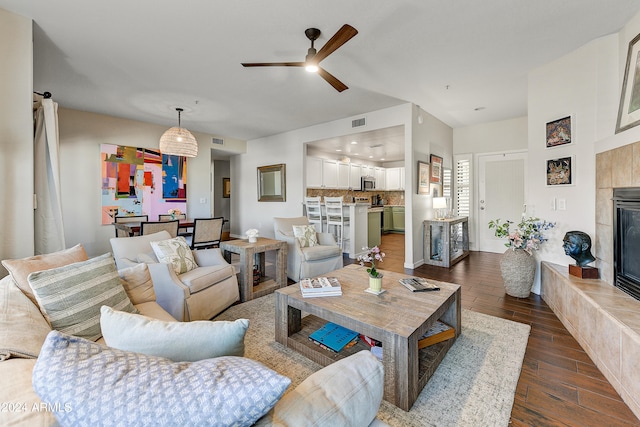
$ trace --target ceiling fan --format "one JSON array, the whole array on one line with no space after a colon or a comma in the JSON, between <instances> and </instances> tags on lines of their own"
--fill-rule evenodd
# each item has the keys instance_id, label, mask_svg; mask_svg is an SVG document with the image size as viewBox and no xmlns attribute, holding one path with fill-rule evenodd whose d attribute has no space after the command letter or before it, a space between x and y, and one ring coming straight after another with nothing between
<instances>
[{"instance_id":1,"label":"ceiling fan","mask_svg":"<svg viewBox=\"0 0 640 427\"><path fill-rule=\"evenodd\" d=\"M309 48L304 62L285 62L263 63L241 63L245 67L285 66L298 67L304 67L311 72L316 72L339 92L345 91L348 87L334 76L319 66L320 62L356 35L358 31L350 25L345 24L333 35L318 52L314 47L314 41L320 36L321 32L318 28L310 28L305 31L305 35L311 42L311 47Z\"/></svg>"}]
</instances>

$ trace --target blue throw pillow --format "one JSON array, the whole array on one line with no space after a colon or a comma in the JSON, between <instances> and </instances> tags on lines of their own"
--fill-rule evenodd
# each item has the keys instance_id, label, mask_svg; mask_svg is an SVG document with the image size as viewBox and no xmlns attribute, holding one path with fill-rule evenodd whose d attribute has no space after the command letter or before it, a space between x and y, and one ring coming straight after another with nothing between
<instances>
[{"instance_id":1,"label":"blue throw pillow","mask_svg":"<svg viewBox=\"0 0 640 427\"><path fill-rule=\"evenodd\" d=\"M54 414L61 426L92 425L134 426L211 426L252 425L275 405L290 383L289 379L250 359L233 356L206 359L195 362L173 362L168 359L108 348L84 339L52 331L47 337L33 371L33 387L40 398L52 407L59 409Z\"/></svg>"}]
</instances>

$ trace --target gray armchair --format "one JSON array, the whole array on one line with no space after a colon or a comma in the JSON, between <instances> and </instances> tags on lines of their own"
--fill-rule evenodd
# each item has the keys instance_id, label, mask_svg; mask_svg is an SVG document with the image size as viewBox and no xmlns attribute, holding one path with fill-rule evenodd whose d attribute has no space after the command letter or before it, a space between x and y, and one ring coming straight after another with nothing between
<instances>
[{"instance_id":1,"label":"gray armchair","mask_svg":"<svg viewBox=\"0 0 640 427\"><path fill-rule=\"evenodd\" d=\"M274 218L274 223L275 239L288 242L287 276L297 282L302 278L320 276L343 267L342 251L335 241L334 237L328 233L317 233L318 241L319 245L311 247L301 247L297 239L293 236L293 225L309 225L309 221L307 217L296 217L292 218Z\"/></svg>"},{"instance_id":2,"label":"gray armchair","mask_svg":"<svg viewBox=\"0 0 640 427\"><path fill-rule=\"evenodd\" d=\"M158 303L175 318L182 321L209 320L239 300L239 289L235 270L233 266L227 263L218 249L207 249L192 251L196 263L198 267L180 275L176 274L173 268L169 264L159 263L149 242L169 239L170 235L166 230L157 233L127 238L110 238L111 245L117 268L122 269L141 263L147 263L151 275Z\"/></svg>"}]
</instances>

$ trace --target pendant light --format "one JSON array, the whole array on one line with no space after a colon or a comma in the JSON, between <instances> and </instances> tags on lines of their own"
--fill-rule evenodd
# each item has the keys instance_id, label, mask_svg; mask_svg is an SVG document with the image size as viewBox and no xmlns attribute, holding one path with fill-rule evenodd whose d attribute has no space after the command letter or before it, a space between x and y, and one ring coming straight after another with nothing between
<instances>
[{"instance_id":1,"label":"pendant light","mask_svg":"<svg viewBox=\"0 0 640 427\"><path fill-rule=\"evenodd\" d=\"M186 129L181 127L181 114L184 110L181 108L176 108L178 115L178 127L173 127L164 132L159 141L159 148L162 154L183 156L186 157L196 157L198 152L198 145L194 136Z\"/></svg>"}]
</instances>

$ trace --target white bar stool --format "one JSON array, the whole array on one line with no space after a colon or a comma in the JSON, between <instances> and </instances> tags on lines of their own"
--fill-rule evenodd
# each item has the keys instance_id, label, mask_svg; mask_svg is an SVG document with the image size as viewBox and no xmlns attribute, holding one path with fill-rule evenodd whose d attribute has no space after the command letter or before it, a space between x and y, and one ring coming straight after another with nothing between
<instances>
[{"instance_id":1,"label":"white bar stool","mask_svg":"<svg viewBox=\"0 0 640 427\"><path fill-rule=\"evenodd\" d=\"M333 226L334 232L333 233L340 248L344 250L344 241L348 239L344 239L344 232L345 226L349 226L349 218L344 216L343 209L343 197L324 197L326 215L327 231L330 232L330 226Z\"/></svg>"},{"instance_id":2,"label":"white bar stool","mask_svg":"<svg viewBox=\"0 0 640 427\"><path fill-rule=\"evenodd\" d=\"M321 204L321 197L305 197L305 205L307 217L310 224L314 224L317 232L323 232L323 227L324 219L322 215Z\"/></svg>"}]
</instances>

